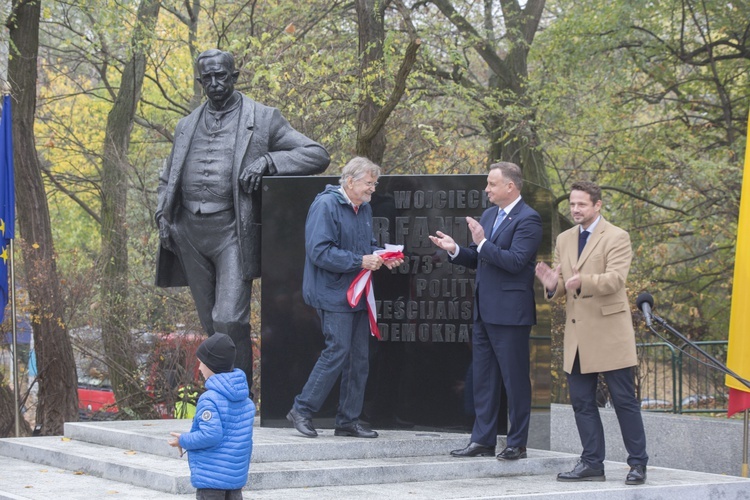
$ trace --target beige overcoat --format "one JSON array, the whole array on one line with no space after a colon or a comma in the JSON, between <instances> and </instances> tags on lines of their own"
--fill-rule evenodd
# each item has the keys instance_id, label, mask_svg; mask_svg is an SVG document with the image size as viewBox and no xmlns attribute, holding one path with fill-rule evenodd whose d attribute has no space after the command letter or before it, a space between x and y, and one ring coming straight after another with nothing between
<instances>
[{"instance_id":1,"label":"beige overcoat","mask_svg":"<svg viewBox=\"0 0 750 500\"><path fill-rule=\"evenodd\" d=\"M566 322L564 336L564 372L571 373L577 350L580 357L580 373L596 373L634 366L637 362L635 339L631 313L626 291L626 282L632 258L632 252L629 233L611 224L602 218L597 224L580 257L577 257L580 226L576 225L558 236L555 249L555 266L559 263L561 268L555 293L549 300L566 297ZM566 291L563 283L573 275L575 267L579 270L582 284L580 290Z\"/></svg>"}]
</instances>

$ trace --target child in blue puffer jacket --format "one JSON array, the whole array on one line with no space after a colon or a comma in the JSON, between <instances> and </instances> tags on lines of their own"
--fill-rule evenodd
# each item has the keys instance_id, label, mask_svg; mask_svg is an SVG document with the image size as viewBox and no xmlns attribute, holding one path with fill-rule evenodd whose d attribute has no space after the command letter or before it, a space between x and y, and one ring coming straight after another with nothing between
<instances>
[{"instance_id":1,"label":"child in blue puffer jacket","mask_svg":"<svg viewBox=\"0 0 750 500\"><path fill-rule=\"evenodd\" d=\"M192 485L197 489L196 496L197 500L242 500L242 489L247 481L252 448L253 425L256 411L254 403L249 398L249 387L244 371L234 368L236 351L234 343L228 335L216 333L201 343L196 353L200 362L199 369L206 381L206 391L199 398L190 432L183 434L172 432L173 438L168 441L171 446L187 451Z\"/></svg>"}]
</instances>

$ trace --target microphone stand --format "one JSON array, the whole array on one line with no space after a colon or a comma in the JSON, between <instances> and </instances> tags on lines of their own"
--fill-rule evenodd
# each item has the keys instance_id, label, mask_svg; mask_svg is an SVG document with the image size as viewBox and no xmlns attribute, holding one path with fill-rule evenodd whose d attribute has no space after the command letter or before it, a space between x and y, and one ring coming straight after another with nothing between
<instances>
[{"instance_id":1,"label":"microphone stand","mask_svg":"<svg viewBox=\"0 0 750 500\"><path fill-rule=\"evenodd\" d=\"M688 339L681 333L668 324L665 320L652 312L651 316L654 321L658 323L685 343L699 352L709 360L722 372L733 377L750 390L750 381L744 379L730 369L723 363L702 349L697 345ZM741 476L747 478L748 476L748 444L750 433L748 424L750 413L748 409L744 409L743 442ZM648 325L650 329L656 333L652 326Z\"/></svg>"},{"instance_id":2,"label":"microphone stand","mask_svg":"<svg viewBox=\"0 0 750 500\"><path fill-rule=\"evenodd\" d=\"M653 320L661 325L685 343L700 353L713 363L719 370L725 374L729 375L736 379L750 390L750 381L744 379L730 369L723 363L708 353L671 326L662 318L657 315L652 313L651 315Z\"/></svg>"}]
</instances>

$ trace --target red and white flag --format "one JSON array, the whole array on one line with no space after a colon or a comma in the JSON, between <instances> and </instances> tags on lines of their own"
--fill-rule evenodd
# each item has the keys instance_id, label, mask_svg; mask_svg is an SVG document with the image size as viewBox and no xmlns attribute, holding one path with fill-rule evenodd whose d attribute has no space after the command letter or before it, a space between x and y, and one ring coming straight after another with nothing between
<instances>
[{"instance_id":1,"label":"red and white flag","mask_svg":"<svg viewBox=\"0 0 750 500\"><path fill-rule=\"evenodd\" d=\"M363 269L352 282L347 292L347 299L351 308L355 307L359 302L363 294L366 294L367 306L371 334L381 341L381 336L378 328L374 292L372 282L372 271ZM386 245L386 249L374 252L386 261L400 259L404 259L403 249L403 245Z\"/></svg>"}]
</instances>

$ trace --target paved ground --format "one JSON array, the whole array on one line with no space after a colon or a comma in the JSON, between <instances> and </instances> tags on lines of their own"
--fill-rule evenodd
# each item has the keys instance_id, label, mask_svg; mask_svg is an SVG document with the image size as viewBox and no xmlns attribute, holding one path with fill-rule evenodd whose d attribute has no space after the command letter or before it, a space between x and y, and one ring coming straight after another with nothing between
<instances>
[{"instance_id":1,"label":"paved ground","mask_svg":"<svg viewBox=\"0 0 750 500\"><path fill-rule=\"evenodd\" d=\"M594 497L610 500L626 499L703 500L710 497L698 490L708 481L734 483L742 479L730 476L725 477L670 469L649 468L648 489L623 484L628 467L617 463L607 463L607 479L606 483L558 483L553 475L543 475L376 485L362 485L310 488L299 488L244 492L243 499L304 500L323 500L400 499L420 500L451 499L542 499L557 493L557 499L578 499L594 493ZM194 494L174 495L93 477L87 475L17 460L3 458L0 479L0 500L7 500L97 500L102 499L125 500L188 499L195 498ZM698 496L692 496L682 489L675 491L676 487L692 486ZM731 498L750 498L750 481L745 496L722 496L725 500Z\"/></svg>"}]
</instances>

